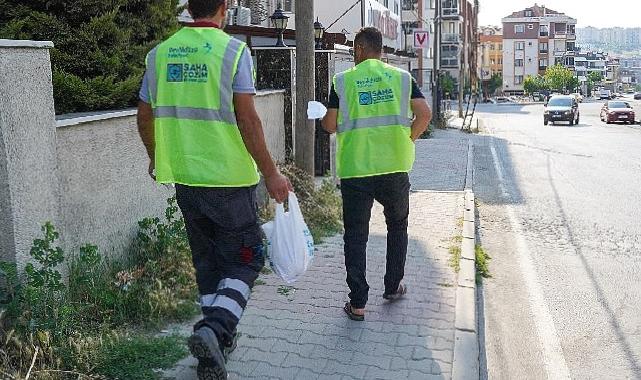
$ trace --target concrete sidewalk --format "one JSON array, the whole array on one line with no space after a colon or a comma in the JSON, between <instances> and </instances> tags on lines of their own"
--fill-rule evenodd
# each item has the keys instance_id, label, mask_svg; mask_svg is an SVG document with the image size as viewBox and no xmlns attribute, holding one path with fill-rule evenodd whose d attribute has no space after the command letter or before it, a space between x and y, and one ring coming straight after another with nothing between
<instances>
[{"instance_id":1,"label":"concrete sidewalk","mask_svg":"<svg viewBox=\"0 0 641 380\"><path fill-rule=\"evenodd\" d=\"M449 265L449 248L458 244L454 238L463 234L460 222L464 214L464 186L467 155L467 138L455 131L438 131L434 139L419 142L417 146L417 168L412 174L413 188L409 228L409 248L404 282L410 287L405 299L392 304L382 299L385 266L386 228L381 205L374 204L368 249L368 279L371 288L365 323L350 321L341 309L347 300L342 236L333 237L318 246L313 265L303 279L288 287L273 274L263 276L255 289L239 328L242 335L227 365L230 379L448 379L452 378L455 337L457 274ZM174 369L163 374L168 378L195 379L196 360L187 357ZM189 333L190 327L185 325L182 332Z\"/></svg>"}]
</instances>

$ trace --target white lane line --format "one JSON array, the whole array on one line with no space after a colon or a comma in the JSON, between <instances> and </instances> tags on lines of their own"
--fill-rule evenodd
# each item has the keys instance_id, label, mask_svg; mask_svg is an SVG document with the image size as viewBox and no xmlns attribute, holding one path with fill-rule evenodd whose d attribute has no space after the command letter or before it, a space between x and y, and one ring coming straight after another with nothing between
<instances>
[{"instance_id":1,"label":"white lane line","mask_svg":"<svg viewBox=\"0 0 641 380\"><path fill-rule=\"evenodd\" d=\"M523 278L527 290L530 307L536 326L539 342L541 346L544 363L548 380L560 380L571 379L562 350L556 329L548 306L543 295L531 254L524 238L521 226L518 222L514 208L511 204L507 204L506 209L516 240L517 255ZM503 196L508 199L512 198L504 185L504 175L493 140L491 140L490 148L499 182L499 186Z\"/></svg>"}]
</instances>

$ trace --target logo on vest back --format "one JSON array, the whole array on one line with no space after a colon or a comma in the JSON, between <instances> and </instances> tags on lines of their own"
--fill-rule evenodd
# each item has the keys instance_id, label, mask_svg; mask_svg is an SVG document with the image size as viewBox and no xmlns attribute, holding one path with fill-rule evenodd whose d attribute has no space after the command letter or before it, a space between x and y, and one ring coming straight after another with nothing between
<instances>
[{"instance_id":1,"label":"logo on vest back","mask_svg":"<svg viewBox=\"0 0 641 380\"><path fill-rule=\"evenodd\" d=\"M384 89L366 92L359 92L359 104L363 106L378 104L383 103L392 102L396 99L393 91L390 87L386 89Z\"/></svg>"},{"instance_id":2,"label":"logo on vest back","mask_svg":"<svg viewBox=\"0 0 641 380\"><path fill-rule=\"evenodd\" d=\"M180 82L198 83L207 82L208 78L208 68L206 64L167 64L167 82L175 83Z\"/></svg>"}]
</instances>

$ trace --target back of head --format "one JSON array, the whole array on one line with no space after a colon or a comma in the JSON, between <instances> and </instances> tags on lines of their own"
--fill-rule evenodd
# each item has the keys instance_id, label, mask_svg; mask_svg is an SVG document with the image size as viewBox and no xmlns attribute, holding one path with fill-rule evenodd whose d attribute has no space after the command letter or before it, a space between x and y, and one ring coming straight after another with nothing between
<instances>
[{"instance_id":1,"label":"back of head","mask_svg":"<svg viewBox=\"0 0 641 380\"><path fill-rule=\"evenodd\" d=\"M193 19L209 18L215 15L219 10L221 6L225 5L226 1L224 0L188 0L188 8L190 12Z\"/></svg>"},{"instance_id":2,"label":"back of head","mask_svg":"<svg viewBox=\"0 0 641 380\"><path fill-rule=\"evenodd\" d=\"M363 61L362 60L378 58L381 56L383 47L383 40L382 33L377 28L371 27L364 27L356 35L354 41L354 46L357 56L358 54L357 60Z\"/></svg>"}]
</instances>

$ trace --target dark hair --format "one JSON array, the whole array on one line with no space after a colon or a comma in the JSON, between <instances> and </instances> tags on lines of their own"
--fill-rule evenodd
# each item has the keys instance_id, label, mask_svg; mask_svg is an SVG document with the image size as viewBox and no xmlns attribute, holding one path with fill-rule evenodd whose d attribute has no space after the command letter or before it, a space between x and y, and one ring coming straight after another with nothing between
<instances>
[{"instance_id":1,"label":"dark hair","mask_svg":"<svg viewBox=\"0 0 641 380\"><path fill-rule=\"evenodd\" d=\"M194 19L210 17L216 14L221 6L225 4L226 0L188 0L188 7Z\"/></svg>"},{"instance_id":2,"label":"dark hair","mask_svg":"<svg viewBox=\"0 0 641 380\"><path fill-rule=\"evenodd\" d=\"M377 28L373 27L365 27L360 30L356 35L354 41L354 46L360 46L365 49L366 52L371 53L381 53L383 48L382 34Z\"/></svg>"}]
</instances>

